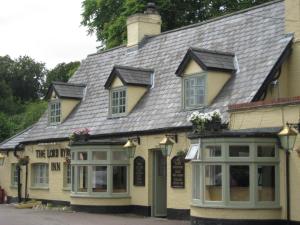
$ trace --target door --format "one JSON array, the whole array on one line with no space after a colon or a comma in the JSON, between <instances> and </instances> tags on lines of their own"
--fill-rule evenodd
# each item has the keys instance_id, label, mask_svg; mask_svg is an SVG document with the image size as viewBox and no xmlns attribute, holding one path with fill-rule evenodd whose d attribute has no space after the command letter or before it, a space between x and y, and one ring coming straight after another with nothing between
<instances>
[{"instance_id":1,"label":"door","mask_svg":"<svg viewBox=\"0 0 300 225\"><path fill-rule=\"evenodd\" d=\"M163 156L160 150L156 150L158 151L153 151L153 199L152 216L157 217L163 217L167 216L166 192L166 157Z\"/></svg>"}]
</instances>

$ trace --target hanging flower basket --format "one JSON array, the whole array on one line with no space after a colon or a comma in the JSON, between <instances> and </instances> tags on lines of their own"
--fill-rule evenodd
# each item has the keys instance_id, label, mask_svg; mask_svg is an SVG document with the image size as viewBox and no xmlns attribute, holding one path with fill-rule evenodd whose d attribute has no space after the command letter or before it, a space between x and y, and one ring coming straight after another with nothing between
<instances>
[{"instance_id":1,"label":"hanging flower basket","mask_svg":"<svg viewBox=\"0 0 300 225\"><path fill-rule=\"evenodd\" d=\"M195 133L196 133L217 132L221 130L225 127L222 123L222 117L218 109L214 111L206 113L194 112L188 117L188 121L192 123L193 131Z\"/></svg>"},{"instance_id":2,"label":"hanging flower basket","mask_svg":"<svg viewBox=\"0 0 300 225\"><path fill-rule=\"evenodd\" d=\"M89 135L90 129L86 128L82 128L84 129L79 129L74 131L70 136L71 137L69 137L72 142L85 142L89 140L90 134Z\"/></svg>"}]
</instances>

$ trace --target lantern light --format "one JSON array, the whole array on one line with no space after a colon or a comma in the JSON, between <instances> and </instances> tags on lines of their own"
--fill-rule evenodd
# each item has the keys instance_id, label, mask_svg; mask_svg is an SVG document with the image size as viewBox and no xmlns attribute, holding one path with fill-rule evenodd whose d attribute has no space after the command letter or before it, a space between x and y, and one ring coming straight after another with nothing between
<instances>
[{"instance_id":1,"label":"lantern light","mask_svg":"<svg viewBox=\"0 0 300 225\"><path fill-rule=\"evenodd\" d=\"M293 150L294 146L297 136L298 133L297 130L288 124L283 127L283 128L278 134L282 148L286 150Z\"/></svg>"},{"instance_id":2,"label":"lantern light","mask_svg":"<svg viewBox=\"0 0 300 225\"><path fill-rule=\"evenodd\" d=\"M125 150L128 157L128 158L132 158L134 157L137 145L138 144L140 144L140 140L138 136L137 138L129 138L125 145L123 147ZM137 143L137 144L135 143L136 141Z\"/></svg>"},{"instance_id":3,"label":"lantern light","mask_svg":"<svg viewBox=\"0 0 300 225\"><path fill-rule=\"evenodd\" d=\"M162 155L166 157L166 156L170 156L173 148L174 143L177 142L177 136L176 134L174 135L167 135L163 138L159 144L162 152Z\"/></svg>"}]
</instances>

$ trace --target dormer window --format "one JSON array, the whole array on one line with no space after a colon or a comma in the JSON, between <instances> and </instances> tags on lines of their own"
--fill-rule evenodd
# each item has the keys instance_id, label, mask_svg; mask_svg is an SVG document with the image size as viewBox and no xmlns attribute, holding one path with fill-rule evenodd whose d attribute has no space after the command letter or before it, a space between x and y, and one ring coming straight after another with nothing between
<instances>
[{"instance_id":1,"label":"dormer window","mask_svg":"<svg viewBox=\"0 0 300 225\"><path fill-rule=\"evenodd\" d=\"M112 89L111 92L111 114L114 115L120 115L126 113L126 89L122 88L120 89Z\"/></svg>"},{"instance_id":2,"label":"dormer window","mask_svg":"<svg viewBox=\"0 0 300 225\"><path fill-rule=\"evenodd\" d=\"M129 114L134 108L141 99L152 86L154 77L154 70L124 66L114 66L104 86L105 88L109 90L109 105L110 103L109 112L109 117L116 117L125 116Z\"/></svg>"},{"instance_id":3,"label":"dormer window","mask_svg":"<svg viewBox=\"0 0 300 225\"><path fill-rule=\"evenodd\" d=\"M195 75L186 77L183 79L184 97L184 107L187 108L194 108L201 107L205 102L205 75L203 74L198 74L200 75Z\"/></svg>"},{"instance_id":4,"label":"dormer window","mask_svg":"<svg viewBox=\"0 0 300 225\"><path fill-rule=\"evenodd\" d=\"M57 125L64 122L71 113L84 97L86 89L86 85L82 84L77 84L58 82L53 82L49 88L45 98L48 100L48 125Z\"/></svg>"},{"instance_id":5,"label":"dormer window","mask_svg":"<svg viewBox=\"0 0 300 225\"><path fill-rule=\"evenodd\" d=\"M53 101L55 102L51 102L50 105L49 110L50 110L49 114L50 116L49 120L50 118L50 124L57 124L61 122L61 103L58 101Z\"/></svg>"},{"instance_id":6,"label":"dormer window","mask_svg":"<svg viewBox=\"0 0 300 225\"><path fill-rule=\"evenodd\" d=\"M235 58L234 54L230 53L213 51L204 49L190 48L183 59L175 73L178 76L182 78L182 96L183 102L182 104L184 109L194 109L207 106L207 105L211 104L216 97L236 70L235 67Z\"/></svg>"}]
</instances>

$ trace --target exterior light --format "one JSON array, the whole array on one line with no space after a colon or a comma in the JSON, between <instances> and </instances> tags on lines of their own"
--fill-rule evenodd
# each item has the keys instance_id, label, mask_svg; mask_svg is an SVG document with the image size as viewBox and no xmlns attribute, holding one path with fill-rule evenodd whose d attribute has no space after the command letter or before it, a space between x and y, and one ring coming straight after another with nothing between
<instances>
[{"instance_id":1,"label":"exterior light","mask_svg":"<svg viewBox=\"0 0 300 225\"><path fill-rule=\"evenodd\" d=\"M0 166L3 166L5 158L5 157L1 152L0 154Z\"/></svg>"},{"instance_id":2,"label":"exterior light","mask_svg":"<svg viewBox=\"0 0 300 225\"><path fill-rule=\"evenodd\" d=\"M138 136L137 138L129 138L125 145L123 147L125 150L128 157L128 158L132 158L134 157L137 145L138 144L140 144L140 140ZM137 142L137 144L134 143Z\"/></svg>"},{"instance_id":3,"label":"exterior light","mask_svg":"<svg viewBox=\"0 0 300 225\"><path fill-rule=\"evenodd\" d=\"M298 133L297 130L292 127L288 124L287 125L283 127L283 128L278 134L282 148L283 148L288 151L289 150L293 150L294 146L297 136Z\"/></svg>"},{"instance_id":4,"label":"exterior light","mask_svg":"<svg viewBox=\"0 0 300 225\"><path fill-rule=\"evenodd\" d=\"M174 143L177 142L177 135L166 135L161 141L159 144L162 152L162 155L166 157L166 156L170 156L173 148Z\"/></svg>"}]
</instances>

